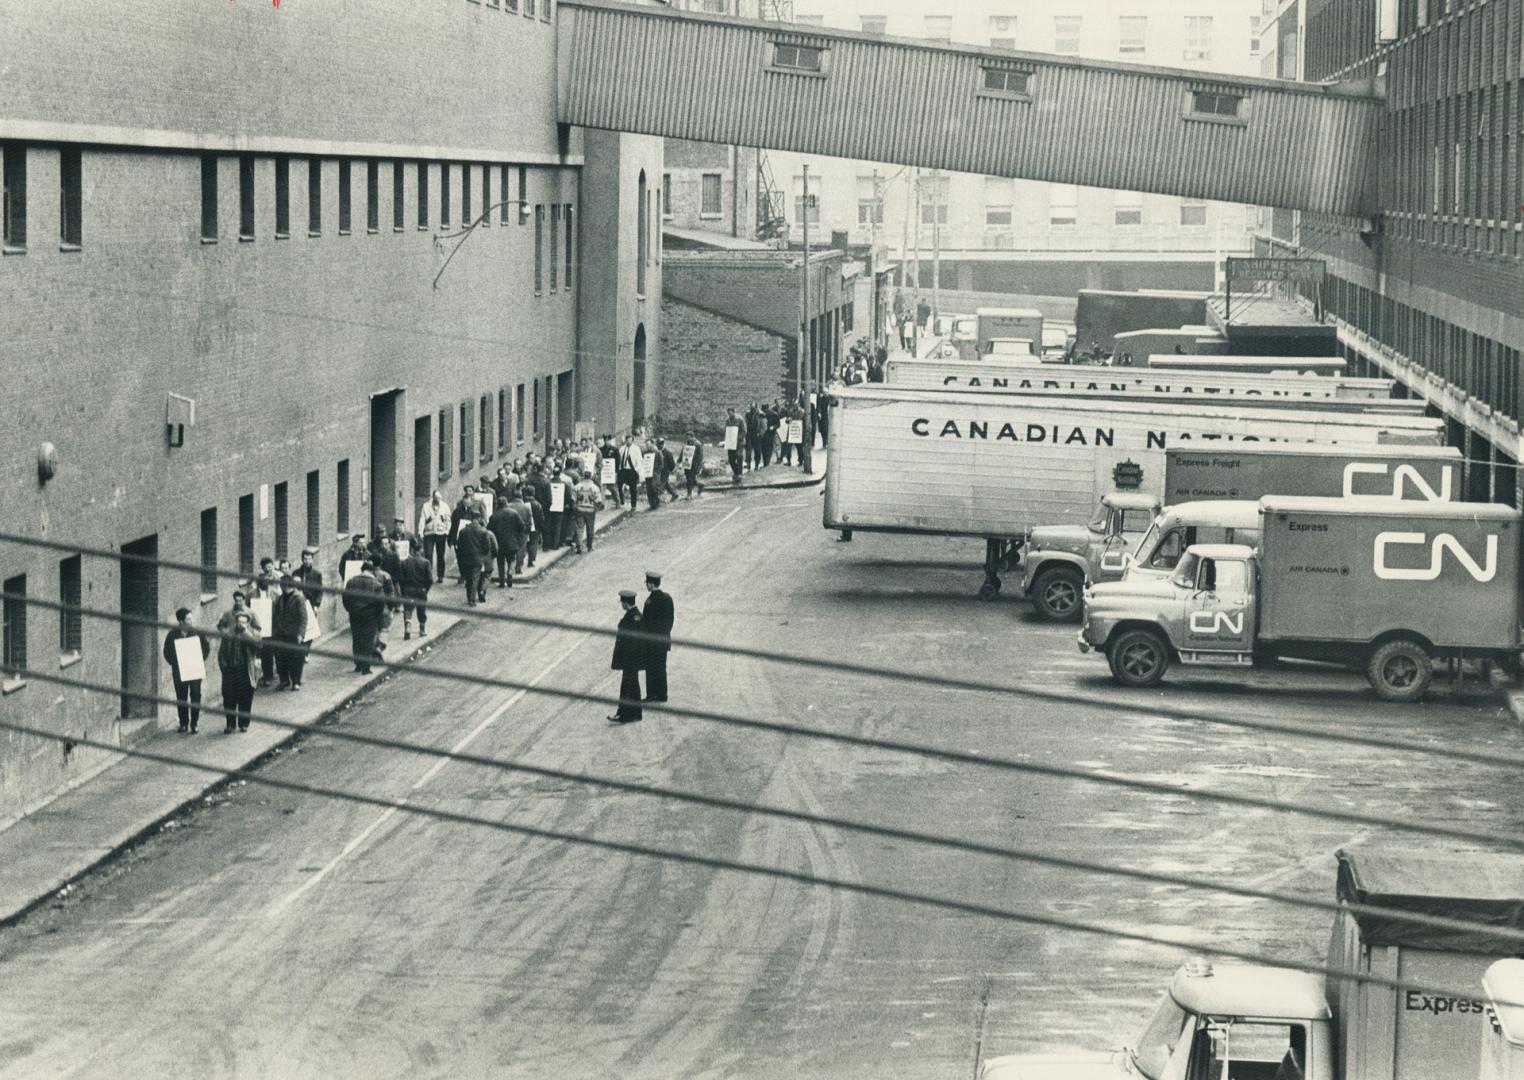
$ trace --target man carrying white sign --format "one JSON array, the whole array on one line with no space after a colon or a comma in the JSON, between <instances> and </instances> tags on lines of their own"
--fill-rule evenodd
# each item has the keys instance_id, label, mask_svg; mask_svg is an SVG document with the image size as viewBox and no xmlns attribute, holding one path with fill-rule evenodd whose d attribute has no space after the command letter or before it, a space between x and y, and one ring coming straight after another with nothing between
<instances>
[{"instance_id":1,"label":"man carrying white sign","mask_svg":"<svg viewBox=\"0 0 1524 1080\"><path fill-rule=\"evenodd\" d=\"M163 647L163 656L170 669L176 699L180 733L195 733L198 725L202 683L205 677L205 661L210 651L209 640L190 622L191 610L183 606L176 611L177 625L168 632Z\"/></svg>"}]
</instances>

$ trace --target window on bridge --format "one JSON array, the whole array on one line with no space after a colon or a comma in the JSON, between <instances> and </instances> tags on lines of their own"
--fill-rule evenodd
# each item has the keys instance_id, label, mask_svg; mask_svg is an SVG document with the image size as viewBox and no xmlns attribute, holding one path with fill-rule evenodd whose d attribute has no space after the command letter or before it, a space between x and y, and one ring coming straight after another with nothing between
<instances>
[{"instance_id":1,"label":"window on bridge","mask_svg":"<svg viewBox=\"0 0 1524 1080\"><path fill-rule=\"evenodd\" d=\"M1192 92L1191 112L1195 115L1220 117L1232 119L1240 118L1243 99L1241 95L1219 92L1196 90Z\"/></svg>"},{"instance_id":2,"label":"window on bridge","mask_svg":"<svg viewBox=\"0 0 1524 1080\"><path fill-rule=\"evenodd\" d=\"M807 46L779 42L775 42L773 61L775 67L791 70L811 72L821 72L823 68L823 54L824 50Z\"/></svg>"}]
</instances>

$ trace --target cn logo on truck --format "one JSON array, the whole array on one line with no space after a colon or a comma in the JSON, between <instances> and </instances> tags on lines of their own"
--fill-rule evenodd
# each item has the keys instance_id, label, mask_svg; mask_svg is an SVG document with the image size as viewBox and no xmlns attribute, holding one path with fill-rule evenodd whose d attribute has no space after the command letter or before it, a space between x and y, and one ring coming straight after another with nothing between
<instances>
[{"instance_id":1,"label":"cn logo on truck","mask_svg":"<svg viewBox=\"0 0 1524 1080\"><path fill-rule=\"evenodd\" d=\"M1386 580L1432 581L1441 576L1444 560L1443 552L1448 550L1477 582L1490 582L1496 575L1498 539L1496 535L1487 536L1484 564L1479 564L1452 534L1444 533L1434 536L1431 542L1427 534L1416 532L1393 532L1381 532L1375 537L1373 569L1377 577ZM1425 546L1430 548L1429 563L1426 567L1394 568L1387 565L1387 548L1401 546Z\"/></svg>"},{"instance_id":2,"label":"cn logo on truck","mask_svg":"<svg viewBox=\"0 0 1524 1080\"><path fill-rule=\"evenodd\" d=\"M1236 613L1199 611L1190 613L1190 629L1193 634L1208 635L1223 633L1236 637L1242 633L1244 625L1244 612L1240 611Z\"/></svg>"},{"instance_id":3,"label":"cn logo on truck","mask_svg":"<svg viewBox=\"0 0 1524 1080\"><path fill-rule=\"evenodd\" d=\"M1412 465L1398 464L1392 472L1391 498L1404 498L1404 484L1408 482L1425 500L1451 502L1453 465L1442 465L1442 478L1438 494ZM1355 490L1355 476L1362 474L1385 476L1390 466L1383 463L1352 463L1345 465L1342 495L1349 497L1357 494ZM1369 491L1361 493L1368 495L1385 495L1384 491Z\"/></svg>"}]
</instances>

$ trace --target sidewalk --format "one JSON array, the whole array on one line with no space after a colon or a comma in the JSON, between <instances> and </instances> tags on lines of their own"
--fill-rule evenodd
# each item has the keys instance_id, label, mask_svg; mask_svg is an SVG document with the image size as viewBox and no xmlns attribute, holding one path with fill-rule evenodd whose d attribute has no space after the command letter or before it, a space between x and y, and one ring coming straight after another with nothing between
<instances>
[{"instance_id":1,"label":"sidewalk","mask_svg":"<svg viewBox=\"0 0 1524 1080\"><path fill-rule=\"evenodd\" d=\"M36 907L224 782L220 775L127 757L0 832L0 927ZM203 713L198 735L178 735L172 707L161 707L161 729L130 742L129 747L228 770L244 768L292 743L300 733L254 721L247 734L223 735L224 717ZM377 668L369 675L354 673L350 660L314 656L307 665L300 694L262 690L256 693L253 712L274 719L310 724L341 708L392 673L391 669ZM386 661L403 663L435 647L460 621L460 617L440 612L429 617L429 637L403 642L400 612L387 634ZM460 603L465 597L449 574L430 594L439 602ZM514 580L533 580L568 553L563 549L541 554L536 566ZM348 625L317 640L318 649L348 652ZM598 514L599 534L628 513L622 507ZM215 675L209 677L203 703L221 706ZM166 680L160 695L174 696ZM496 592L489 589L489 611Z\"/></svg>"},{"instance_id":2,"label":"sidewalk","mask_svg":"<svg viewBox=\"0 0 1524 1080\"><path fill-rule=\"evenodd\" d=\"M740 484L734 482L722 448L714 448L715 459L719 470L704 480L705 491L720 491L803 488L818 485L824 480L828 462L827 451L821 448L814 449L811 459L811 471L806 473L797 465L772 464L765 468L743 471ZM710 449L706 447L706 463L709 459Z\"/></svg>"}]
</instances>

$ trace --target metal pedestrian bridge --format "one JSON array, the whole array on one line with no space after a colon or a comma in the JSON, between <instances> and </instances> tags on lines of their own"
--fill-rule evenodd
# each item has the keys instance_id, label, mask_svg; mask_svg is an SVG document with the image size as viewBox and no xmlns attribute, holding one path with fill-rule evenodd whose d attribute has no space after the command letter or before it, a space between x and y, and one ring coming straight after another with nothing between
<instances>
[{"instance_id":1,"label":"metal pedestrian bridge","mask_svg":"<svg viewBox=\"0 0 1524 1080\"><path fill-rule=\"evenodd\" d=\"M561 0L558 18L558 120L569 125L938 169L1364 217L1372 217L1377 133L1385 105L1376 87L1366 84L1311 84L909 40L778 22L746 20L599 0Z\"/></svg>"}]
</instances>

